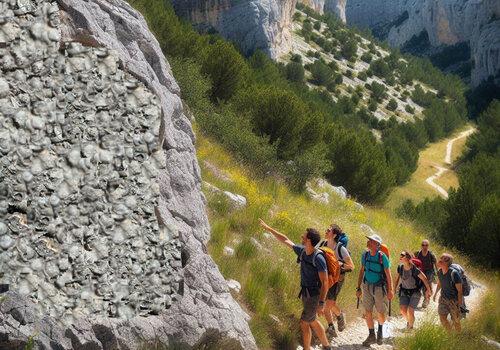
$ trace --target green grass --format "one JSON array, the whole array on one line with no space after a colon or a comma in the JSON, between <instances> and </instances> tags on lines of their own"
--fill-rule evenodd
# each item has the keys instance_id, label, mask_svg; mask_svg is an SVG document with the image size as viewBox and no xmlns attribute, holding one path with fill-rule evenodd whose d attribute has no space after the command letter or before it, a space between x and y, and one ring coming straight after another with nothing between
<instances>
[{"instance_id":1,"label":"green grass","mask_svg":"<svg viewBox=\"0 0 500 350\"><path fill-rule=\"evenodd\" d=\"M489 285L489 289L482 301L479 309L475 310L471 317L467 318L462 324L462 332L458 333L454 332L448 333L439 325L434 322L429 321L421 325L414 333L395 340L397 349L406 350L461 350L478 349L487 350L496 348L486 343L483 339L484 336L496 341L500 341L500 308L497 306L500 301L500 286L498 283L498 276L494 276L493 280L496 281L496 285Z\"/></svg>"},{"instance_id":2,"label":"green grass","mask_svg":"<svg viewBox=\"0 0 500 350\"><path fill-rule=\"evenodd\" d=\"M384 207L392 211L400 206L405 199L410 199L417 203L421 202L426 198L434 198L439 196L438 192L424 181L437 172L436 166L450 168L450 165L444 163L444 159L446 152L446 146L449 141L471 127L469 124L459 129L447 138L434 143L430 144L419 153L418 169L412 175L410 179L405 185L394 188L386 202ZM455 170L451 169L446 172L435 182L441 186L446 190L458 187L458 179ZM462 153L465 147L465 143L466 137L455 142L452 149L452 162L456 160Z\"/></svg>"},{"instance_id":3,"label":"green grass","mask_svg":"<svg viewBox=\"0 0 500 350\"><path fill-rule=\"evenodd\" d=\"M291 349L298 343L300 332L298 328L301 305L297 296L299 289L299 267L296 263L296 257L292 251L280 244L273 238L266 238L258 224L258 217L262 218L296 242L300 242L300 236L307 227L316 227L322 234L329 224L336 221L350 236L349 248L353 255L356 271L347 277L343 291L339 297L339 303L347 312L348 321L362 315L356 308L355 287L361 254L365 247L366 240L360 225L367 224L380 233L392 252L391 259L394 275L399 250L417 250L422 239L427 237L410 223L395 217L389 210L365 206L363 211L357 210L354 201L343 200L330 193L331 204L325 205L312 201L305 195L290 191L283 181L273 177L262 179L255 176L252 170L239 163L219 145L197 131L197 149L203 180L219 188L247 197L247 207L241 210L232 210L224 198L207 191L209 217L212 227L212 235L209 245L209 251L226 279L235 279L241 283L242 291L234 296L251 317L250 326L260 349ZM225 182L223 175L213 173L205 167L205 160L214 165L230 180ZM472 275L479 276L479 271L471 267L469 261L463 258L456 259L469 270ZM223 255L224 246L235 248L235 255L231 257ZM433 251L438 255L446 249L433 243ZM255 238L264 248L259 250L250 239Z\"/></svg>"}]
</instances>

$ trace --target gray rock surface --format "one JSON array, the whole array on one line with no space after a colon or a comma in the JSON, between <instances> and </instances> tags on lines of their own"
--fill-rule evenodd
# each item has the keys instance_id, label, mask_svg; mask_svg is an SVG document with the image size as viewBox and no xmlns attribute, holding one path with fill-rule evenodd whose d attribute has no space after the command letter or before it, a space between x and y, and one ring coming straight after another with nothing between
<instances>
[{"instance_id":1,"label":"gray rock surface","mask_svg":"<svg viewBox=\"0 0 500 350\"><path fill-rule=\"evenodd\" d=\"M471 82L474 87L491 75L497 74L500 68L500 1L494 0L348 0L346 7L347 23L372 28L375 32L387 38L390 45L399 47L403 45L413 37L418 35L423 31L427 32L430 43L433 47L438 47L456 44L462 42L470 42L471 54L474 63L471 75Z\"/></svg>"},{"instance_id":2,"label":"gray rock surface","mask_svg":"<svg viewBox=\"0 0 500 350\"><path fill-rule=\"evenodd\" d=\"M0 0L0 47L0 116L10 132L0 134L2 187L0 191L0 221L2 280L10 283L12 292L0 296L0 349L21 349L33 335L36 348L91 349L134 349L150 342L195 347L211 344L223 348L255 349L255 344L246 321L247 316L232 298L222 276L205 250L210 231L200 187L201 179L194 149L194 137L189 121L183 113L178 87L157 42L138 13L121 0L61 0L56 3L45 0ZM25 200L27 193L38 199L32 203ZM75 41L95 47L90 49L68 41ZM157 316L141 317L142 313L157 313ZM157 292L157 298L146 294Z\"/></svg>"},{"instance_id":3,"label":"gray rock surface","mask_svg":"<svg viewBox=\"0 0 500 350\"><path fill-rule=\"evenodd\" d=\"M176 13L194 23L198 28L207 30L214 27L223 37L234 42L239 45L245 54L249 54L258 49L262 50L272 58L276 58L290 51L291 39L291 28L292 18L297 0L217 0L213 1L201 0L172 0Z\"/></svg>"},{"instance_id":4,"label":"gray rock surface","mask_svg":"<svg viewBox=\"0 0 500 350\"><path fill-rule=\"evenodd\" d=\"M325 0L324 11L325 12L327 12L336 14L339 19L344 23L346 23L346 4L347 0Z\"/></svg>"}]
</instances>

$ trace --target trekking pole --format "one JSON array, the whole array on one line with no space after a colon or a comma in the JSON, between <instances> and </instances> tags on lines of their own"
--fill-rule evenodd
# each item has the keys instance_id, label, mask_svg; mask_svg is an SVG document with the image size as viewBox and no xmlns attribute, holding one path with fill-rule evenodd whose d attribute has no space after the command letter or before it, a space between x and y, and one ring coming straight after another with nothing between
<instances>
[{"instance_id":1,"label":"trekking pole","mask_svg":"<svg viewBox=\"0 0 500 350\"><path fill-rule=\"evenodd\" d=\"M391 316L392 302L392 300L389 300L389 316Z\"/></svg>"},{"instance_id":2,"label":"trekking pole","mask_svg":"<svg viewBox=\"0 0 500 350\"><path fill-rule=\"evenodd\" d=\"M360 299L358 296L357 300L357 304L356 309L359 309Z\"/></svg>"}]
</instances>

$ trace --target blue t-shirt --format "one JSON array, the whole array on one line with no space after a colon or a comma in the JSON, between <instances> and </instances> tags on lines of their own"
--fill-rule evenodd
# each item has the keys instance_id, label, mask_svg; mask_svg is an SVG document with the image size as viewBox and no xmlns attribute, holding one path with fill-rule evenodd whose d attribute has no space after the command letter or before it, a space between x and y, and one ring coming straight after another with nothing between
<instances>
[{"instance_id":1,"label":"blue t-shirt","mask_svg":"<svg viewBox=\"0 0 500 350\"><path fill-rule=\"evenodd\" d=\"M327 272L327 267L325 257L321 254L316 254L315 263L316 266L314 266L312 261L314 254L308 255L304 252L302 259L300 263L301 269L301 286L309 288L321 288L321 282L319 277L318 272ZM299 258L300 257L305 248L301 245L294 245L293 249Z\"/></svg>"},{"instance_id":2,"label":"blue t-shirt","mask_svg":"<svg viewBox=\"0 0 500 350\"><path fill-rule=\"evenodd\" d=\"M455 285L458 284L462 284L462 281L459 272L454 269L450 268L445 275L440 268L438 271L438 276L441 286L441 296L445 299L452 300L456 300L458 297L458 291Z\"/></svg>"},{"instance_id":3,"label":"blue t-shirt","mask_svg":"<svg viewBox=\"0 0 500 350\"><path fill-rule=\"evenodd\" d=\"M365 268L364 273L364 279L367 283L372 284L376 284L380 281L382 277L381 273L386 273L382 270L390 268L390 262L388 258L385 254L382 254L382 258L383 268L380 262L379 254L382 252L378 251L373 257L369 251L363 253L361 257L361 265ZM367 254L366 259L366 266L365 263L365 254Z\"/></svg>"}]
</instances>

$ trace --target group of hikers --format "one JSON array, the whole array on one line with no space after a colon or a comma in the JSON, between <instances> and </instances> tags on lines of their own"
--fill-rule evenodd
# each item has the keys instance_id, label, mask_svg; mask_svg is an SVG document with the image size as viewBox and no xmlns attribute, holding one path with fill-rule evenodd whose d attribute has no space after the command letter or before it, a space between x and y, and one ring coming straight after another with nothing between
<instances>
[{"instance_id":1,"label":"group of hikers","mask_svg":"<svg viewBox=\"0 0 500 350\"><path fill-rule=\"evenodd\" d=\"M438 260L429 249L429 240L423 240L419 251L414 254L404 250L400 254L396 280L393 282L390 268L389 251L378 234L367 235L367 250L362 253L356 291L358 306L361 299L365 318L369 333L362 345L368 347L372 344L383 344L383 326L396 289L399 297L400 312L407 322L406 330L414 329L415 312L424 293L423 308L428 306L433 290L433 282L437 271L437 286L433 298L434 302L439 291L438 312L442 325L448 330L460 331L460 320L467 311L463 298L470 292L470 285L461 266L453 263L453 257L445 252ZM337 299L345 280L346 273L354 271L355 267L351 254L347 248L348 240L347 236L337 224L330 225L325 232L324 241L316 229L308 227L302 235L302 244L295 244L286 236L268 225L260 218L260 225L275 236L280 242L293 249L300 264L301 287L299 295L303 305L300 324L304 349L309 350L311 345L312 331L316 334L324 349L332 349L328 338L337 337L337 331L341 332L346 328L345 316L337 303ZM326 331L316 315L324 315L328 324ZM373 313L375 307L378 324L376 334ZM337 322L337 330L334 325L335 318ZM451 316L451 324L447 318Z\"/></svg>"}]
</instances>

